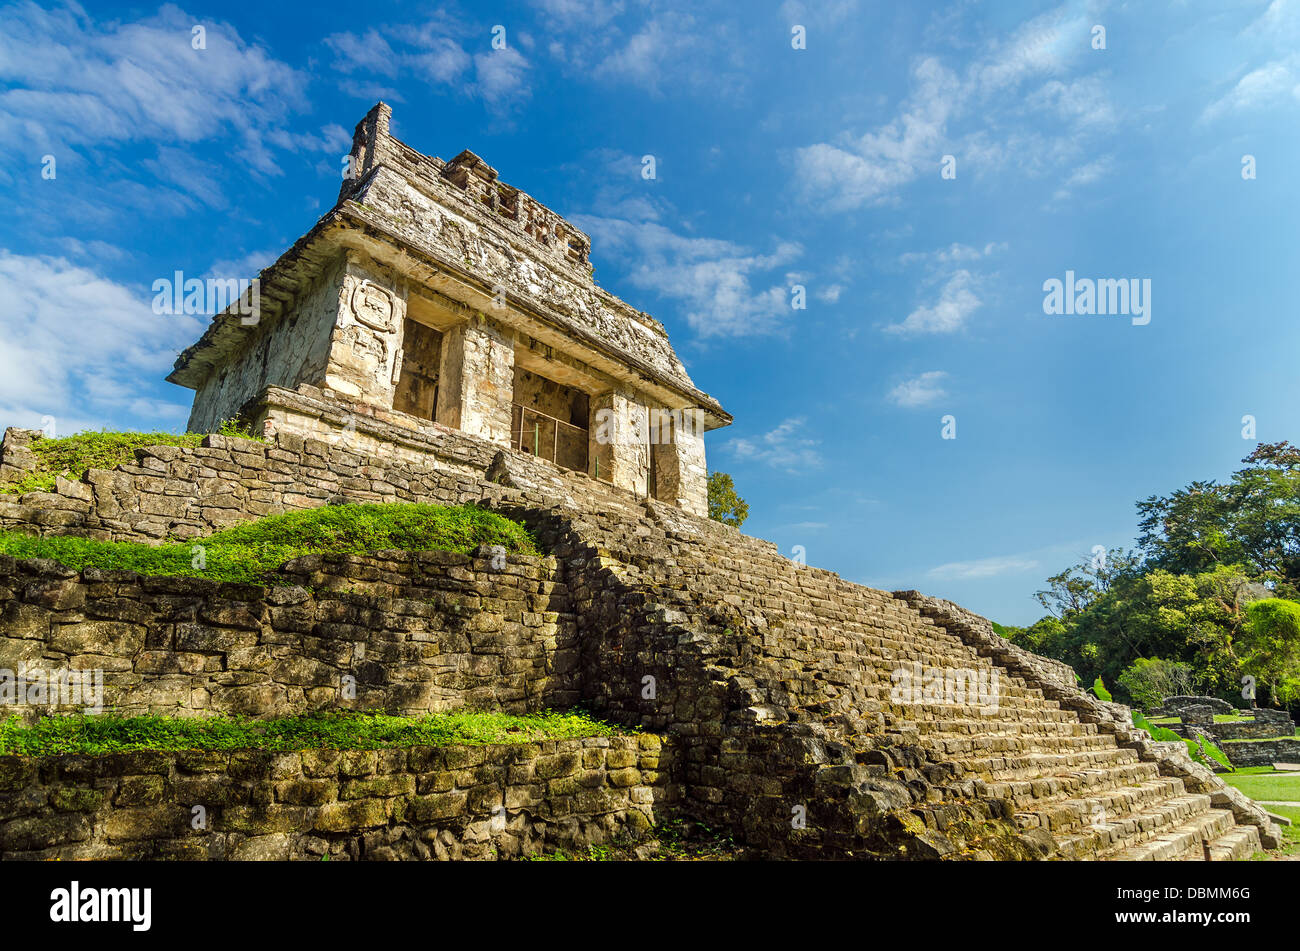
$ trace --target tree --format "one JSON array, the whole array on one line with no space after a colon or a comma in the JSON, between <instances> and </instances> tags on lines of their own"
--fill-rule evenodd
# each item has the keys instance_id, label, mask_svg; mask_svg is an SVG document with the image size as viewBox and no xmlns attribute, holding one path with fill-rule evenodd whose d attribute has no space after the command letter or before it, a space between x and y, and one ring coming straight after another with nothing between
<instances>
[{"instance_id":1,"label":"tree","mask_svg":"<svg viewBox=\"0 0 1300 951\"><path fill-rule=\"evenodd\" d=\"M1283 598L1266 598L1250 603L1246 610L1248 620L1242 638L1242 670L1254 676L1259 684L1268 690L1271 701L1275 704L1290 703L1300 697L1300 603Z\"/></svg>"},{"instance_id":2,"label":"tree","mask_svg":"<svg viewBox=\"0 0 1300 951\"><path fill-rule=\"evenodd\" d=\"M748 516L749 506L737 493L731 476L722 472L711 472L707 477L708 517L724 524L739 528Z\"/></svg>"},{"instance_id":3,"label":"tree","mask_svg":"<svg viewBox=\"0 0 1300 951\"><path fill-rule=\"evenodd\" d=\"M1139 544L1151 565L1182 574L1200 573L1220 565L1241 564L1252 577L1271 580L1290 593L1300 584L1300 450L1286 442L1260 445L1242 460L1248 467L1235 472L1228 483L1196 482L1165 497L1153 496L1138 504Z\"/></svg>"},{"instance_id":4,"label":"tree","mask_svg":"<svg viewBox=\"0 0 1300 951\"><path fill-rule=\"evenodd\" d=\"M1118 682L1128 694L1132 702L1147 712L1160 706L1166 697L1189 695L1193 689L1192 667L1188 663L1158 658L1139 658L1119 675Z\"/></svg>"},{"instance_id":5,"label":"tree","mask_svg":"<svg viewBox=\"0 0 1300 951\"><path fill-rule=\"evenodd\" d=\"M1121 548L1100 551L1094 558L1083 561L1048 579L1048 588L1035 593L1036 600L1057 619L1067 620L1081 613L1108 591L1116 581L1134 574L1138 567L1137 558Z\"/></svg>"}]
</instances>

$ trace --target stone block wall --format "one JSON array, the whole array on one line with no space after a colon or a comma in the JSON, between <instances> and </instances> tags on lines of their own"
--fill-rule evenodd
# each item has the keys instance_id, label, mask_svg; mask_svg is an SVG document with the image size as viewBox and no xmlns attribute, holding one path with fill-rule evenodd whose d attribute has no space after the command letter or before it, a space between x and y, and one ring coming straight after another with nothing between
<instances>
[{"instance_id":1,"label":"stone block wall","mask_svg":"<svg viewBox=\"0 0 1300 951\"><path fill-rule=\"evenodd\" d=\"M655 822L656 808L665 802L665 764L660 737L646 734L483 746L421 747L362 750L136 752L95 756L0 757L0 860L167 859L210 860L287 860L504 859L641 837Z\"/></svg>"},{"instance_id":2,"label":"stone block wall","mask_svg":"<svg viewBox=\"0 0 1300 951\"><path fill-rule=\"evenodd\" d=\"M1221 744L1221 748L1234 767L1271 766L1275 762L1300 763L1300 738L1292 737L1254 741L1226 741Z\"/></svg>"},{"instance_id":3,"label":"stone block wall","mask_svg":"<svg viewBox=\"0 0 1300 951\"><path fill-rule=\"evenodd\" d=\"M0 672L26 671L30 683L33 671L102 670L105 709L130 716L145 713L187 716L218 714L287 715L317 710L380 710L398 715L472 708L520 713L573 706L580 698L576 626L555 559L496 555L482 548L478 558L443 552L389 552L377 557L309 556L286 565L283 587L234 585L193 578L162 578L93 569L77 572L51 561L0 558ZM81 712L83 703L34 702L10 708L33 719L41 714Z\"/></svg>"},{"instance_id":4,"label":"stone block wall","mask_svg":"<svg viewBox=\"0 0 1300 951\"><path fill-rule=\"evenodd\" d=\"M999 669L1009 705L1001 715L1010 724L1035 715L1061 731L1052 740L1076 745L1075 726L1096 724L1098 737L1078 737L1108 760L1137 758L1213 798L1239 822L1259 823L1259 841L1276 842L1275 829L1259 809L1189 760L1183 743L1167 750L1132 728L1125 709L1081 694L1068 667L1021 651L995 635L987 621L948 603L909 592L890 594L846 583L832 573L791 563L773 545L593 480L459 434L406 432L378 417L357 416L354 431L414 453L426 449L465 468L406 461L400 454L368 457L318 441L280 435L271 445L218 438L165 459L144 451L138 466L92 476L71 491L48 494L70 506L63 510L27 496L0 512L33 530L144 537L177 529L127 509L130 492L169 496L167 479L178 481L179 525L197 534L223 492L235 517L250 519L249 501L277 511L349 498L454 502L475 500L528 522L557 563L576 626L578 690L599 715L665 736L672 753L668 787L683 810L768 856L1015 857L1051 854L1054 838L1044 827L1020 834L1009 793L962 770L948 750L928 745L917 724L935 713L899 708L890 697L890 671L906 660ZM337 412L336 404L289 393L301 413ZM983 739L972 736L964 758L981 759ZM50 511L68 514L65 524L40 521ZM792 810L806 808L803 826L792 824ZM1070 756L1072 762L1088 762L1089 752Z\"/></svg>"}]
</instances>

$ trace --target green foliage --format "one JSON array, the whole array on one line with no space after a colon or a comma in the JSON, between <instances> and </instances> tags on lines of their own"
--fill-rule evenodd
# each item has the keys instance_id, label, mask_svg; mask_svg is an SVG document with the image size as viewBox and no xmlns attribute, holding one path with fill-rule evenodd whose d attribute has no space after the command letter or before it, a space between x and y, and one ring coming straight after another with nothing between
<instances>
[{"instance_id":1,"label":"green foliage","mask_svg":"<svg viewBox=\"0 0 1300 951\"><path fill-rule=\"evenodd\" d=\"M414 551L441 550L469 553L482 544L503 546L508 552L535 554L537 549L528 531L520 524L475 506L446 507L427 504L349 504L281 514L227 529L200 540L156 546L129 542L108 542L68 536L32 536L0 530L0 553L19 558L50 558L72 568L125 569L148 575L181 575L223 581L260 584L273 580L280 566L292 559L318 552L365 554L386 549Z\"/></svg>"},{"instance_id":2,"label":"green foliage","mask_svg":"<svg viewBox=\"0 0 1300 951\"><path fill-rule=\"evenodd\" d=\"M247 439L263 443L270 442L262 437L254 434L249 427L235 419L228 419L221 422L217 430L217 434L228 437Z\"/></svg>"},{"instance_id":3,"label":"green foliage","mask_svg":"<svg viewBox=\"0 0 1300 951\"><path fill-rule=\"evenodd\" d=\"M1233 769L1225 754L1212 742L1204 740L1204 753L1201 743L1196 740L1185 738L1167 727L1153 725L1145 716L1137 711L1131 711L1131 717L1134 725L1148 732L1156 742L1184 742L1193 761L1213 769L1212 759L1229 770Z\"/></svg>"},{"instance_id":4,"label":"green foliage","mask_svg":"<svg viewBox=\"0 0 1300 951\"><path fill-rule=\"evenodd\" d=\"M1285 442L1259 445L1226 483L1195 482L1167 496L1153 496L1138 504L1140 558L1117 549L1048 578L1048 587L1036 594L1049 614L1034 625L1007 634L1015 643L1073 666L1087 682L1098 676L1115 685L1122 699L1150 707L1160 694L1198 692L1238 699L1243 675L1255 676L1264 699L1283 704L1300 702L1300 610L1279 604L1252 610L1252 605L1270 600L1300 605L1300 449Z\"/></svg>"},{"instance_id":5,"label":"green foliage","mask_svg":"<svg viewBox=\"0 0 1300 951\"><path fill-rule=\"evenodd\" d=\"M1200 760L1208 766L1210 765L1205 758L1211 759L1230 772L1235 770L1230 761L1218 746L1211 739L1201 738L1196 742L1203 754Z\"/></svg>"},{"instance_id":6,"label":"green foliage","mask_svg":"<svg viewBox=\"0 0 1300 951\"><path fill-rule=\"evenodd\" d=\"M373 749L391 747L522 743L550 739L615 735L623 731L579 712L562 713L553 711L524 715L463 711L412 717L365 713L321 713L287 718L257 719L239 717L177 718L151 715L123 717L113 715L48 717L26 727L16 715L0 723L0 755L102 754L143 750L245 750L288 751L319 748L346 749Z\"/></svg>"},{"instance_id":7,"label":"green foliage","mask_svg":"<svg viewBox=\"0 0 1300 951\"><path fill-rule=\"evenodd\" d=\"M1127 693L1132 702L1147 711L1160 706L1166 697L1191 694L1192 688L1192 669L1190 664L1158 658L1139 658L1119 675L1118 683Z\"/></svg>"},{"instance_id":8,"label":"green foliage","mask_svg":"<svg viewBox=\"0 0 1300 951\"><path fill-rule=\"evenodd\" d=\"M1100 676L1098 676L1095 681L1091 689L1095 696L1099 699L1108 702L1112 702L1112 694L1106 689Z\"/></svg>"},{"instance_id":9,"label":"green foliage","mask_svg":"<svg viewBox=\"0 0 1300 951\"><path fill-rule=\"evenodd\" d=\"M1300 602L1281 598L1266 598L1249 604L1246 610L1247 621L1241 643L1242 668L1256 677L1258 684L1265 687L1273 699L1281 703L1290 703L1300 697Z\"/></svg>"},{"instance_id":10,"label":"green foliage","mask_svg":"<svg viewBox=\"0 0 1300 951\"><path fill-rule=\"evenodd\" d=\"M185 447L198 447L204 438L204 434L188 433L87 431L60 438L35 438L30 447L37 460L37 470L19 481L0 485L0 494L17 494L32 491L53 491L57 475L76 480L89 469L109 469L136 461L136 450L150 446L161 445ZM220 435L264 441L233 420L222 421L218 431Z\"/></svg>"},{"instance_id":11,"label":"green foliage","mask_svg":"<svg viewBox=\"0 0 1300 951\"><path fill-rule=\"evenodd\" d=\"M707 482L708 513L710 518L731 526L739 528L748 516L749 506L737 493L731 476L721 472L709 472Z\"/></svg>"},{"instance_id":12,"label":"green foliage","mask_svg":"<svg viewBox=\"0 0 1300 951\"><path fill-rule=\"evenodd\" d=\"M1242 461L1249 465L1233 474L1228 483L1196 482L1165 497L1153 496L1138 504L1140 543L1152 565L1181 574L1196 574L1219 565L1242 564L1251 576L1294 587L1300 580L1300 513L1300 450L1286 442L1260 445Z\"/></svg>"}]
</instances>

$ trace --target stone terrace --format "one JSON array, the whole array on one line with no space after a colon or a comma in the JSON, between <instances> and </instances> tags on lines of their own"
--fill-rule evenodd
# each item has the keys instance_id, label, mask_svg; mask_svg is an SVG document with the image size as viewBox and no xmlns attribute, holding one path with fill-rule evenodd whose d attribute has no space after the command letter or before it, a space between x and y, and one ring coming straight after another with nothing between
<instances>
[{"instance_id":1,"label":"stone terrace","mask_svg":"<svg viewBox=\"0 0 1300 951\"><path fill-rule=\"evenodd\" d=\"M888 593L850 584L832 573L792 563L767 542L451 430L419 437L436 444L437 469L424 449L413 462L367 449L367 456L314 439L280 435L272 444L210 436L202 449L143 449L138 464L60 484L59 491L0 503L0 525L42 533L69 533L111 538L191 537L257 515L345 500L479 502L528 521L554 560L568 611L556 612L553 648L543 641L540 668L565 685L564 643L576 642L577 669L565 686L608 719L663 734L672 765L665 788L674 808L731 832L755 854L772 857L1237 859L1278 842L1278 832L1260 809L1188 759L1182 744L1157 744L1130 727L1126 710L1079 693L1067 668L1019 650L996 636L984 619L913 592ZM995 704L944 704L941 698L898 697L896 675L914 664L996 682ZM42 600L40 585L13 583L3 609L5 632L35 608L50 612L50 636L83 623ZM367 439L397 443L381 420L362 420L355 429ZM49 568L18 563L11 578L28 578ZM218 660L214 674L231 663L229 650L198 651ZM64 578L88 589L102 580ZM133 673L150 680L132 653ZM475 584L489 591L495 581L476 577Z\"/></svg>"}]
</instances>

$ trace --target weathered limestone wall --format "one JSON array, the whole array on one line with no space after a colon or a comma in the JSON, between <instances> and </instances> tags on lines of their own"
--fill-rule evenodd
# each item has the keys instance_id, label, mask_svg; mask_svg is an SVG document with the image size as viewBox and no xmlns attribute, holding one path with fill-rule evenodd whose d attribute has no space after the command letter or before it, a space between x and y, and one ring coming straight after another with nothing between
<instances>
[{"instance_id":1,"label":"weathered limestone wall","mask_svg":"<svg viewBox=\"0 0 1300 951\"><path fill-rule=\"evenodd\" d=\"M652 445L651 450L655 455L656 473L656 498L678 507L692 515L708 517L707 474L703 436L688 425L680 426L673 424L671 428L671 442L659 442ZM661 434L665 427L659 426Z\"/></svg>"},{"instance_id":2,"label":"weathered limestone wall","mask_svg":"<svg viewBox=\"0 0 1300 951\"><path fill-rule=\"evenodd\" d=\"M674 756L669 787L680 792L683 811L735 836L762 855L940 858L1106 855L1139 846L1193 814L1210 838L1233 838L1210 848L1227 857L1277 840L1277 830L1259 808L1188 759L1184 744L1156 744L1129 725L1126 710L1081 694L1068 667L1029 654L996 637L987 621L946 602L906 592L894 595L846 583L829 572L793 564L771 545L709 521L461 434L407 430L359 413L353 431L407 450L460 461L466 472L358 455L317 441L282 436L272 445L216 438L202 449L141 453L140 464L0 506L0 517L34 530L139 537L174 530L193 533L229 506L232 519L252 518L249 502L279 510L346 498L415 499L451 502L476 499L528 522L559 565L576 624L581 698L604 717L666 735ZM889 685L900 664L911 660L1001 676L997 711L979 714L971 731L936 736L923 727L952 723L952 712L895 699ZM1121 815L1098 830L1089 824L1083 774L1106 777L1112 807L1127 811L1125 789L1155 796L1162 814ZM183 500L173 529L155 515L139 514L148 494ZM274 397L305 415L339 413L338 405L302 393ZM1155 846L1175 854L1203 845L1198 830L1184 831ZM1045 754L1071 773L1045 766L1039 783L1029 773ZM1018 826L1022 813L1037 826Z\"/></svg>"},{"instance_id":3,"label":"weathered limestone wall","mask_svg":"<svg viewBox=\"0 0 1300 951\"><path fill-rule=\"evenodd\" d=\"M293 387L303 383L315 385L326 381L331 361L333 328L351 293L345 285L344 263L341 257L335 267L327 271L296 304L289 315L265 322L224 368L213 372L197 390L187 429L193 432L211 432L224 420L235 418L247 402L271 385Z\"/></svg>"},{"instance_id":4,"label":"weathered limestone wall","mask_svg":"<svg viewBox=\"0 0 1300 951\"><path fill-rule=\"evenodd\" d=\"M349 251L346 255L337 321L330 332L330 348L325 383L332 390L350 398L362 398L381 406L392 406L397 382L396 367L406 315L406 289L400 277L359 252Z\"/></svg>"},{"instance_id":5,"label":"weathered limestone wall","mask_svg":"<svg viewBox=\"0 0 1300 951\"><path fill-rule=\"evenodd\" d=\"M495 211L470 195L466 186L475 178L443 175L447 163L420 154L387 134L389 110L382 105L358 125L353 154L357 157L357 180L345 183L340 195L372 209L400 237L472 272L489 287L503 287L511 296L538 302L688 387L694 384L673 351L661 324L593 284L586 256L587 237L566 224L561 224L582 247L578 261L569 252L569 243L553 233L558 221L541 230L526 216L509 216L509 202L494 202Z\"/></svg>"},{"instance_id":6,"label":"weathered limestone wall","mask_svg":"<svg viewBox=\"0 0 1300 951\"><path fill-rule=\"evenodd\" d=\"M165 752L35 757L0 756L0 860L135 859L268 860L506 859L639 837L653 824L666 792L659 737L648 734L470 747L422 747L345 751L320 749L297 752Z\"/></svg>"},{"instance_id":7,"label":"weathered limestone wall","mask_svg":"<svg viewBox=\"0 0 1300 951\"><path fill-rule=\"evenodd\" d=\"M568 595L554 560L481 550L480 558L441 552L415 553L391 552L381 557L310 556L288 564L280 587L224 584L199 578L142 577L132 572L88 570L79 573L51 561L0 558L0 671L34 671L102 670L104 709L125 715L292 715L318 710L378 710L394 714L441 712L468 707L517 713L572 706L579 700L578 649ZM0 701L25 717L82 712L83 703L13 703L0 677Z\"/></svg>"},{"instance_id":8,"label":"weathered limestone wall","mask_svg":"<svg viewBox=\"0 0 1300 951\"><path fill-rule=\"evenodd\" d=\"M1300 737L1252 741L1225 741L1219 745L1231 764L1237 768L1261 766L1270 766L1275 763L1300 763Z\"/></svg>"},{"instance_id":9,"label":"weathered limestone wall","mask_svg":"<svg viewBox=\"0 0 1300 951\"><path fill-rule=\"evenodd\" d=\"M460 324L447 330L443 337L437 416L438 423L504 446L510 443L511 402L514 378L514 333L488 319Z\"/></svg>"},{"instance_id":10,"label":"weathered limestone wall","mask_svg":"<svg viewBox=\"0 0 1300 951\"><path fill-rule=\"evenodd\" d=\"M593 468L599 479L625 490L645 496L649 471L649 448L646 438L648 431L648 411L646 406L623 392L613 391L592 397L589 459L599 461Z\"/></svg>"}]
</instances>

